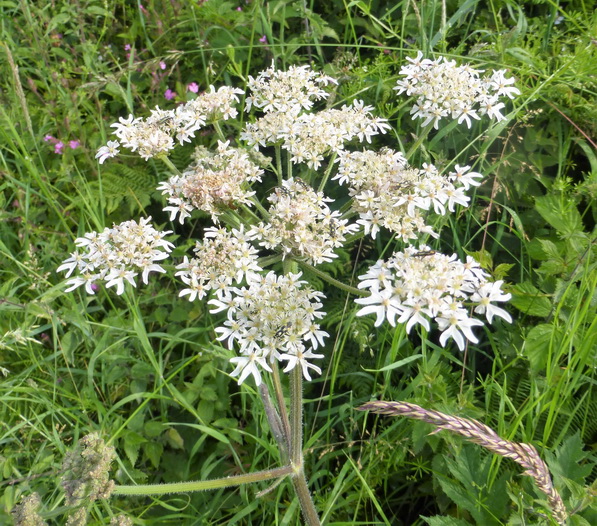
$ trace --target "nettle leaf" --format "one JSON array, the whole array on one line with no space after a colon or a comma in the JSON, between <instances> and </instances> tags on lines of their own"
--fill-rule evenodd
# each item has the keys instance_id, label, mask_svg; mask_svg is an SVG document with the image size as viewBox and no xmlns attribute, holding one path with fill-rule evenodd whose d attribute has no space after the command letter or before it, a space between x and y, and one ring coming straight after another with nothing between
<instances>
[{"instance_id":1,"label":"nettle leaf","mask_svg":"<svg viewBox=\"0 0 597 526\"><path fill-rule=\"evenodd\" d=\"M134 467L138 458L140 447L143 443L147 441L143 436L135 432L129 431L124 437L124 450L129 460Z\"/></svg>"},{"instance_id":2,"label":"nettle leaf","mask_svg":"<svg viewBox=\"0 0 597 526\"><path fill-rule=\"evenodd\" d=\"M535 198L535 208L547 223L551 226L564 237L569 237L583 231L583 225L581 216L572 200L550 194Z\"/></svg>"},{"instance_id":3,"label":"nettle leaf","mask_svg":"<svg viewBox=\"0 0 597 526\"><path fill-rule=\"evenodd\" d=\"M546 317L550 315L552 307L549 295L543 292L536 287L529 281L525 281L512 287L511 292L513 296L510 303L523 313L533 316L542 317Z\"/></svg>"}]
</instances>

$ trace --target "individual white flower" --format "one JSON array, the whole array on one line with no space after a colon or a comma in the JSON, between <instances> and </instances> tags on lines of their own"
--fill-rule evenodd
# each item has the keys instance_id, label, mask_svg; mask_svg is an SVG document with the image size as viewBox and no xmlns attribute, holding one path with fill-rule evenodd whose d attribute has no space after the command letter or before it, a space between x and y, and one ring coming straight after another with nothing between
<instances>
[{"instance_id":1,"label":"individual white flower","mask_svg":"<svg viewBox=\"0 0 597 526\"><path fill-rule=\"evenodd\" d=\"M365 306L356 313L357 317L373 313L377 316L374 326L379 327L386 319L394 328L396 316L402 314L401 305L394 295L392 289L386 289L376 292L372 292L370 296L363 298L356 298L354 302Z\"/></svg>"},{"instance_id":2,"label":"individual white flower","mask_svg":"<svg viewBox=\"0 0 597 526\"><path fill-rule=\"evenodd\" d=\"M302 372L304 377L307 381L311 381L311 377L308 370L312 369L321 375L321 369L317 366L307 361L309 359L319 359L324 357L324 355L318 354L314 354L312 350L310 349L306 351L298 350L293 354L284 353L280 355L280 360L286 360L287 364L283 371L284 372L288 372L295 368L298 364L302 368Z\"/></svg>"},{"instance_id":3,"label":"individual white flower","mask_svg":"<svg viewBox=\"0 0 597 526\"><path fill-rule=\"evenodd\" d=\"M269 372L273 372L271 368L267 362L265 357L260 355L258 351L254 351L245 356L232 357L229 362L236 364L236 368L231 374L231 376L239 376L238 385L242 384L249 375L253 375L257 386L261 385L261 373L259 367L261 367Z\"/></svg>"},{"instance_id":4,"label":"individual white flower","mask_svg":"<svg viewBox=\"0 0 597 526\"><path fill-rule=\"evenodd\" d=\"M445 347L448 338L452 338L457 344L460 351L463 351L465 347L465 338L474 343L478 343L478 340L471 330L473 326L483 326L483 322L473 318L469 318L465 310L461 308L458 312L454 312L447 318L439 316L436 319L439 329L443 331L440 337L440 344Z\"/></svg>"},{"instance_id":5,"label":"individual white flower","mask_svg":"<svg viewBox=\"0 0 597 526\"><path fill-rule=\"evenodd\" d=\"M120 143L117 141L108 141L106 145L99 148L95 156L95 158L99 160L99 164L103 164L106 159L115 157L119 152Z\"/></svg>"},{"instance_id":6,"label":"individual white flower","mask_svg":"<svg viewBox=\"0 0 597 526\"><path fill-rule=\"evenodd\" d=\"M492 323L493 316L497 316L501 317L508 322L512 324L512 319L509 313L503 309L491 304L491 302L497 301L502 302L509 301L512 297L510 293L504 294L500 287L503 285L503 279L492 283L484 283L471 297L471 301L479 304L474 310L475 313L485 314L488 321Z\"/></svg>"}]
</instances>

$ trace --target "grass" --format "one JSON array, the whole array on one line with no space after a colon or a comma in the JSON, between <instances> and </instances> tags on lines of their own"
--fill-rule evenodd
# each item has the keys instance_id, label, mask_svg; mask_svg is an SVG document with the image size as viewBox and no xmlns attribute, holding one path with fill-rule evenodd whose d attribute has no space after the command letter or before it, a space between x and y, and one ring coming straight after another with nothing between
<instances>
[{"instance_id":1,"label":"grass","mask_svg":"<svg viewBox=\"0 0 597 526\"><path fill-rule=\"evenodd\" d=\"M52 524L65 523L64 497L59 482L63 456L81 436L98 430L117 450L112 477L120 484L201 480L279 467L279 455L256 389L229 378L231 352L213 340L219 320L209 315L205 303L177 299L179 283L170 276L150 283L138 294L88 296L80 291L66 294L56 266L72 252L76 236L134 217L151 214L158 226L176 231L178 260L192 247L205 219L186 229L170 223L155 185L169 173L158 163L125 156L122 163L98 165L94 153L110 136L109 124L128 114L147 115L154 106L175 107L162 96L168 87L183 97L188 83L240 86L275 59L278 67L309 63L341 79L336 106L361 96L392 124L393 130L378 143L407 150L421 131L408 115L408 104L392 91L401 63L417 49L432 57L440 54L487 69L508 68L522 92L501 127L464 129L451 125L432 133L411 161L468 164L487 176L470 209L441 221L442 236L433 247L446 253L474 254L496 279L504 279L514 296L509 308L516 322L494 324L464 353L438 346L436 332L407 335L403 326L373 328L373 319L355 316L356 308L345 292L327 288L325 328L330 334L321 375L305 388L305 465L316 507L325 524L481 524L550 523L547 503L514 466L447 434L432 435L429 424L360 413L355 408L372 399L406 401L450 414L480 420L508 440L533 444L547 463L575 525L596 523L595 480L597 324L595 107L597 18L590 3L440 2L333 2L175 3L155 0L141 10L127 2L38 3L25 0L1 4L0 263L0 523L12 524L10 513L21 497L36 491L42 496L44 518ZM230 490L146 498L118 496L93 503L88 524L106 524L121 512L138 524L301 524L300 507L287 482L258 498L267 483ZM353 284L369 262L402 248L387 235L362 241L330 267L336 278ZM191 150L183 149L171 158L180 169L187 165ZM55 154L46 134L65 142L64 154ZM313 286L324 286L316 276L305 273ZM198 139L213 147L215 134ZM67 147L72 139L82 142L77 150Z\"/></svg>"}]
</instances>

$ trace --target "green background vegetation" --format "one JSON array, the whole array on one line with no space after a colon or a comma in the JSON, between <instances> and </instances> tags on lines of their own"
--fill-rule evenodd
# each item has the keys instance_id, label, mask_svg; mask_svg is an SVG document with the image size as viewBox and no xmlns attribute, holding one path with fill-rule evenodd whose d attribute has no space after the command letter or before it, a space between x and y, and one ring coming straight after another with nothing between
<instances>
[{"instance_id":1,"label":"green background vegetation","mask_svg":"<svg viewBox=\"0 0 597 526\"><path fill-rule=\"evenodd\" d=\"M92 298L80 290L67 294L56 268L74 249L74 237L129 219L151 214L158 226L172 229L155 186L168 175L162 164L127 155L99 167L93 155L110 138L109 124L130 113L143 117L154 107L172 108L185 97L187 83L239 86L274 60L278 68L307 62L340 80L335 104L361 97L395 129L376 145L408 146L419 129L408 115L408 101L392 92L401 63L420 49L428 56L444 55L483 69L508 69L522 93L508 108L510 118L488 132L485 120L470 129L450 125L431 135L419 154L421 162L473 164L486 178L469 210L446 219L436 250L474 255L512 294L513 325L499 323L484 330L481 342L464 353L438 346L436 333L406 336L404 328L372 327L373 319L355 317L356 307L344 294L328 288L324 374L306 386L305 439L306 471L318 510L326 524L454 525L551 524L545 500L515 464L443 432L432 436L429 424L359 413L354 408L369 399L406 400L428 408L481 420L505 438L534 444L548 463L575 525L597 524L597 395L597 249L595 223L597 216L597 16L591 1L522 1L302 1L200 2L159 0L142 2L89 0L40 2L0 1L0 366L0 524L11 524L10 511L23 495L39 491L49 522L62 525L59 473L63 455L81 436L98 430L118 449L113 478L121 484L204 479L275 467L279 458L257 393L250 383L240 389L228 375L231 352L214 343L215 319L203 303L177 299L179 285L172 276L154 280L138 294L119 296L101 291ZM114 498L94 504L89 524L108 524L112 516L124 511L137 524L300 524L298 502L285 482L261 499L254 495L265 486L156 498ZM362 273L369 260L393 251L396 243L383 236L344 253L328 270L341 280ZM199 219L193 228L174 226L180 259L206 221ZM45 135L82 144L57 155ZM185 167L192 149L180 148L171 157L178 167ZM205 133L198 140L207 147L215 145L216 134ZM167 87L179 94L173 102L163 99Z\"/></svg>"}]
</instances>

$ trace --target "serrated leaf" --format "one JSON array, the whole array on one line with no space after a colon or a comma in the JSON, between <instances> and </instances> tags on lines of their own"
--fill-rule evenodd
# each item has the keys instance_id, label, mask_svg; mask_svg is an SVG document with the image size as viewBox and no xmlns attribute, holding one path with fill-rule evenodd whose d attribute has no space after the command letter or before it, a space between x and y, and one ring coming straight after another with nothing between
<instances>
[{"instance_id":1,"label":"serrated leaf","mask_svg":"<svg viewBox=\"0 0 597 526\"><path fill-rule=\"evenodd\" d=\"M152 441L144 444L143 446L144 452L150 461L154 468L158 469L160 462L163 451L163 446L160 442Z\"/></svg>"},{"instance_id":2,"label":"serrated leaf","mask_svg":"<svg viewBox=\"0 0 597 526\"><path fill-rule=\"evenodd\" d=\"M567 237L583 231L583 225L581 216L572 200L556 196L558 195L549 194L535 198L535 208L543 218L548 223L559 233L565 237Z\"/></svg>"},{"instance_id":3,"label":"serrated leaf","mask_svg":"<svg viewBox=\"0 0 597 526\"><path fill-rule=\"evenodd\" d=\"M528 315L540 317L546 317L550 315L552 309L551 302L548 295L536 288L531 282L527 281L522 283L515 285L511 290L513 296L510 303L523 313Z\"/></svg>"},{"instance_id":4,"label":"serrated leaf","mask_svg":"<svg viewBox=\"0 0 597 526\"><path fill-rule=\"evenodd\" d=\"M509 271L516 265L512 264L503 263L498 265L497 265L493 271L492 274L496 281L499 280L503 280L509 273Z\"/></svg>"},{"instance_id":5,"label":"serrated leaf","mask_svg":"<svg viewBox=\"0 0 597 526\"><path fill-rule=\"evenodd\" d=\"M124 437L124 447L125 453L127 457L133 466L136 464L141 446L146 440L145 438L137 433L133 432L128 432Z\"/></svg>"},{"instance_id":6,"label":"serrated leaf","mask_svg":"<svg viewBox=\"0 0 597 526\"><path fill-rule=\"evenodd\" d=\"M200 392L200 396L202 400L209 401L215 401L219 399L217 392L212 388L208 386L204 386L201 390Z\"/></svg>"}]
</instances>

